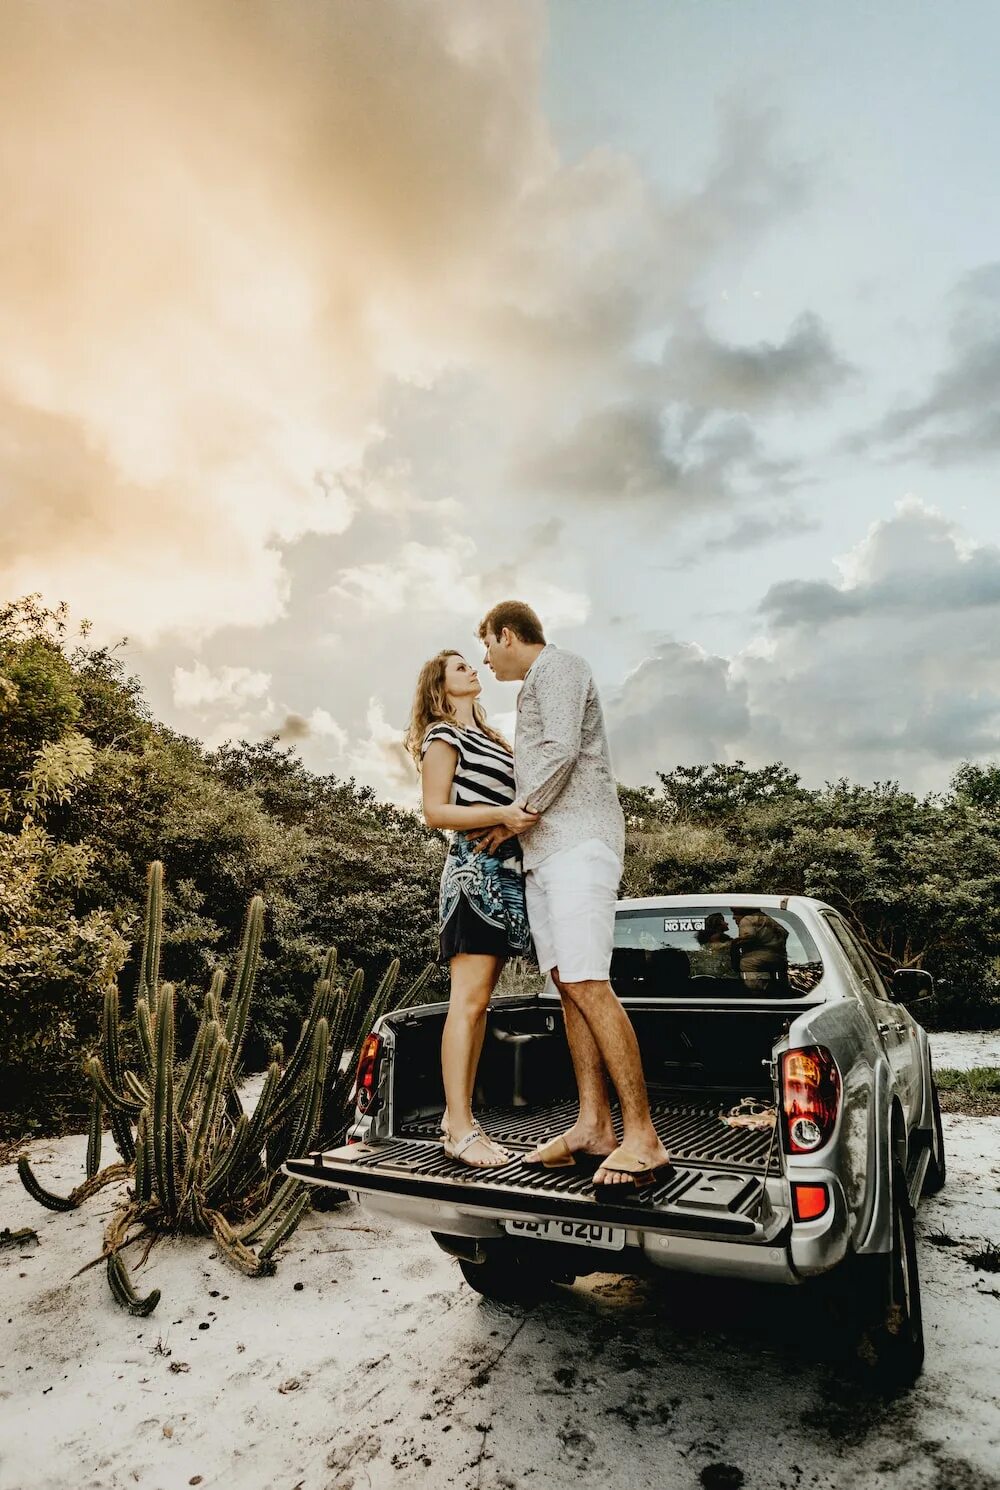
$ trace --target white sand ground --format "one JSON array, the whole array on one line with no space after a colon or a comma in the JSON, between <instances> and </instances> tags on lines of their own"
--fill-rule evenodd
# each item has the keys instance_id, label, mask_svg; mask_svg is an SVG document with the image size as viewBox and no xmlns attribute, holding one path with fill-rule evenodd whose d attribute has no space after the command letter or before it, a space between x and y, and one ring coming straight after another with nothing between
<instances>
[{"instance_id":1,"label":"white sand ground","mask_svg":"<svg viewBox=\"0 0 1000 1490\"><path fill-rule=\"evenodd\" d=\"M285 1250L276 1278L246 1280L217 1259L208 1240L179 1240L154 1249L139 1281L162 1288L163 1300L150 1319L133 1320L112 1302L102 1268L71 1277L97 1250L113 1197L106 1192L69 1215L46 1212L25 1194L11 1165L0 1172L0 1226L35 1226L39 1243L0 1252L0 1490L175 1490L188 1485L246 1490L353 1490L449 1485L464 1490L527 1490L599 1485L624 1490L739 1486L752 1490L997 1490L1000 1485L1000 1275L976 1269L967 1258L1000 1237L1000 1120L945 1116L951 1176L944 1194L923 1205L918 1218L928 1361L915 1390L896 1404L867 1404L815 1358L818 1317L804 1290L729 1284L668 1274L653 1282L594 1275L528 1312L480 1301L425 1232L377 1223L356 1206L310 1215ZM81 1176L85 1139L73 1137L29 1146L43 1184L68 1190Z\"/></svg>"},{"instance_id":2,"label":"white sand ground","mask_svg":"<svg viewBox=\"0 0 1000 1490\"><path fill-rule=\"evenodd\" d=\"M966 1070L985 1066L1000 1067L1000 1030L987 1031L930 1033L930 1040L933 1064L938 1069Z\"/></svg>"}]
</instances>

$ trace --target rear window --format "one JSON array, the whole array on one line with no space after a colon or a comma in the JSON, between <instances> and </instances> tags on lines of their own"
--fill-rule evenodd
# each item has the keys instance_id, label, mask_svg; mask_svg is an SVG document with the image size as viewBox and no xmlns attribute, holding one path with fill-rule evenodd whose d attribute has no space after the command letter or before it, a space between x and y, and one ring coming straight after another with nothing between
<instances>
[{"instance_id":1,"label":"rear window","mask_svg":"<svg viewBox=\"0 0 1000 1490\"><path fill-rule=\"evenodd\" d=\"M611 978L618 996L652 998L784 998L804 996L817 986L824 972L819 952L806 926L793 913L773 908L686 905L682 908L621 909L617 912Z\"/></svg>"}]
</instances>

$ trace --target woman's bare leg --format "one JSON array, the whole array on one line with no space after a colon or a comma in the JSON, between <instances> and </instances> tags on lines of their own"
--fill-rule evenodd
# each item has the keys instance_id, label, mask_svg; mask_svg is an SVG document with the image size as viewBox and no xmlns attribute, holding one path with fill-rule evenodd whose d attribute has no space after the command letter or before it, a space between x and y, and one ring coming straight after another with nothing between
<instances>
[{"instance_id":1,"label":"woman's bare leg","mask_svg":"<svg viewBox=\"0 0 1000 1490\"><path fill-rule=\"evenodd\" d=\"M486 955L460 954L450 959L451 987L449 1009L442 1036L442 1068L448 1126L452 1140L457 1141L467 1134L474 1125L471 1103L475 1074L484 1037L487 1006L503 964L503 959ZM461 1155L464 1161L477 1166L497 1163L498 1148L486 1142L478 1140Z\"/></svg>"},{"instance_id":2,"label":"woman's bare leg","mask_svg":"<svg viewBox=\"0 0 1000 1490\"><path fill-rule=\"evenodd\" d=\"M471 1103L475 1088L475 1081L485 1037L486 1023L486 1007L484 1007L482 1014L476 1026L474 1038L469 1052L468 1087ZM504 966L504 959L495 959L497 965L490 992L492 994ZM441 1121L442 1132L447 1133L449 1121L449 1108L446 1102Z\"/></svg>"}]
</instances>

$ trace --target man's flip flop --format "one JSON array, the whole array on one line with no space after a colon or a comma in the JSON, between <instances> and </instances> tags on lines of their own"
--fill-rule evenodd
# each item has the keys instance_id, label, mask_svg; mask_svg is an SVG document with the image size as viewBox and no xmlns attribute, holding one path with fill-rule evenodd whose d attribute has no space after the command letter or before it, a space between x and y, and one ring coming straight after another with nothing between
<instances>
[{"instance_id":1,"label":"man's flip flop","mask_svg":"<svg viewBox=\"0 0 1000 1490\"><path fill-rule=\"evenodd\" d=\"M636 1191L647 1188L668 1179L675 1171L675 1165L669 1160L650 1166L636 1156L620 1150L614 1156L619 1162L613 1165L604 1162L601 1166L608 1172L630 1176L627 1180L611 1182L600 1180L595 1177L592 1183L593 1188L603 1193L618 1191Z\"/></svg>"},{"instance_id":2,"label":"man's flip flop","mask_svg":"<svg viewBox=\"0 0 1000 1490\"><path fill-rule=\"evenodd\" d=\"M573 1149L567 1143L564 1135L560 1135L541 1145L530 1155L525 1157L524 1161L533 1167L558 1168L572 1167L581 1170L592 1172L603 1163L608 1156L596 1155Z\"/></svg>"}]
</instances>

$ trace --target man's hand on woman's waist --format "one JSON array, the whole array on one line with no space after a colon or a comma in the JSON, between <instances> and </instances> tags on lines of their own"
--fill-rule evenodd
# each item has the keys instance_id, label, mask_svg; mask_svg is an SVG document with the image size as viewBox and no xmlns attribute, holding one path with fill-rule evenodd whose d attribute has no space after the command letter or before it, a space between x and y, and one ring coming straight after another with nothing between
<instances>
[{"instance_id":1,"label":"man's hand on woman's waist","mask_svg":"<svg viewBox=\"0 0 1000 1490\"><path fill-rule=\"evenodd\" d=\"M484 831L482 837L476 837L472 832L468 835L475 852L493 852L503 841L526 831L538 822L540 815L519 804L514 803L504 810L504 822Z\"/></svg>"}]
</instances>

